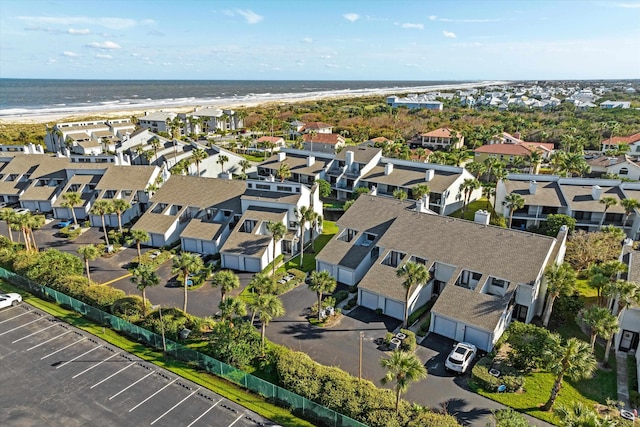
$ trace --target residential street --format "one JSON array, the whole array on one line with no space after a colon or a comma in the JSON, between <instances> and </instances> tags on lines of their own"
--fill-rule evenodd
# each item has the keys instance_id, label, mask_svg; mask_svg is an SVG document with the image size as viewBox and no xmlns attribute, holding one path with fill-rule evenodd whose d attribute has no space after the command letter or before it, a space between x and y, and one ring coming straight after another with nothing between
<instances>
[{"instance_id":1,"label":"residential street","mask_svg":"<svg viewBox=\"0 0 640 427\"><path fill-rule=\"evenodd\" d=\"M328 328L313 327L306 319L306 310L316 302L316 295L304 284L281 296L287 315L272 321L267 329L267 336L271 341L308 354L321 364L340 367L354 376L358 376L360 331L364 332L362 359L362 376L380 386L379 379L384 376L384 371L378 361L387 354L379 344L387 331L394 331L401 323L397 320L378 315L366 308L357 308L343 317L338 324ZM454 342L432 333L415 352L428 369L429 375L426 380L411 384L404 398L455 415L463 424L475 427L484 427L491 419L491 411L503 406L470 391L466 388L466 377L456 377L444 371L444 362ZM91 262L92 279L98 283L105 283L133 294L139 293L129 279L126 264L136 256L136 248L125 249L110 257L103 257ZM79 246L101 242L102 234L98 229L92 228L72 242L55 236L54 222L35 232L40 249L53 248L75 254ZM176 275L171 274L171 263L167 262L160 267L161 285L147 290L147 296L153 304L160 304L165 307L183 307L183 290L179 287L170 287L165 284ZM216 312L220 297L219 290L207 285L189 292L188 312L198 316L211 316ZM253 276L248 273L239 273L242 286L234 294L239 293ZM529 417L530 424L537 426L549 426L550 424ZM0 222L0 233L6 236L6 225Z\"/></svg>"}]
</instances>

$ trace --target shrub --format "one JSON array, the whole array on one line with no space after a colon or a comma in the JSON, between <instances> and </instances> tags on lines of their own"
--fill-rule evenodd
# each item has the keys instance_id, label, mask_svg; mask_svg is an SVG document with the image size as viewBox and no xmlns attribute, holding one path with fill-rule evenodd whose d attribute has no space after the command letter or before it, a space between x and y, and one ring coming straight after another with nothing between
<instances>
[{"instance_id":1,"label":"shrub","mask_svg":"<svg viewBox=\"0 0 640 427\"><path fill-rule=\"evenodd\" d=\"M391 341L395 336L393 333L389 332L388 331L385 335L384 342L387 346L389 346L391 342Z\"/></svg>"},{"instance_id":2,"label":"shrub","mask_svg":"<svg viewBox=\"0 0 640 427\"><path fill-rule=\"evenodd\" d=\"M400 332L406 335L406 337L402 342L401 346L401 350L406 351L412 352L416 349L417 345L417 343L415 333L407 329L401 329Z\"/></svg>"},{"instance_id":3,"label":"shrub","mask_svg":"<svg viewBox=\"0 0 640 427\"><path fill-rule=\"evenodd\" d=\"M471 378L475 385L489 392L497 392L499 385L505 385L508 392L515 392L520 390L524 385L524 378L519 374L517 370L505 365L501 367L501 377L496 377L490 374L489 374L493 361L493 357L485 356L478 361L472 370L472 376Z\"/></svg>"},{"instance_id":4,"label":"shrub","mask_svg":"<svg viewBox=\"0 0 640 427\"><path fill-rule=\"evenodd\" d=\"M382 315L383 313L383 309L381 308L377 308L376 310L375 308L375 313L378 315Z\"/></svg>"},{"instance_id":5,"label":"shrub","mask_svg":"<svg viewBox=\"0 0 640 427\"><path fill-rule=\"evenodd\" d=\"M86 303L95 307L107 310L118 300L126 297L125 292L119 289L113 288L109 286L95 285L89 285L82 293L81 299Z\"/></svg>"},{"instance_id":6,"label":"shrub","mask_svg":"<svg viewBox=\"0 0 640 427\"><path fill-rule=\"evenodd\" d=\"M193 330L194 328L194 322L192 316L176 308L167 308L162 311L162 319L161 321L159 311L155 311L149 314L146 319L142 322L141 326L154 332L159 335L162 333L162 329L164 326L165 335L172 340L179 341L179 331L185 328Z\"/></svg>"},{"instance_id":7,"label":"shrub","mask_svg":"<svg viewBox=\"0 0 640 427\"><path fill-rule=\"evenodd\" d=\"M76 238L81 234L82 230L81 228L72 228L70 225L59 230L58 232L61 236L69 239L72 240Z\"/></svg>"},{"instance_id":8,"label":"shrub","mask_svg":"<svg viewBox=\"0 0 640 427\"><path fill-rule=\"evenodd\" d=\"M337 292L336 292L334 296L336 303L336 305L347 299L349 295L349 292L346 290L341 290Z\"/></svg>"},{"instance_id":9,"label":"shrub","mask_svg":"<svg viewBox=\"0 0 640 427\"><path fill-rule=\"evenodd\" d=\"M434 298L413 312L408 318L408 323L409 325L413 325L421 316L432 308L435 303L436 299Z\"/></svg>"},{"instance_id":10,"label":"shrub","mask_svg":"<svg viewBox=\"0 0 640 427\"><path fill-rule=\"evenodd\" d=\"M638 391L638 381L637 366L637 362L636 358L634 354L627 354L627 374L629 389L629 397L631 406L636 408L640 407L640 394Z\"/></svg>"},{"instance_id":11,"label":"shrub","mask_svg":"<svg viewBox=\"0 0 640 427\"><path fill-rule=\"evenodd\" d=\"M421 323L421 324L418 331L418 335L421 336L426 336L427 332L428 333L430 325L430 317Z\"/></svg>"},{"instance_id":12,"label":"shrub","mask_svg":"<svg viewBox=\"0 0 640 427\"><path fill-rule=\"evenodd\" d=\"M353 297L352 297L345 306L344 308L347 310L350 310L354 308L357 304L357 295Z\"/></svg>"},{"instance_id":13,"label":"shrub","mask_svg":"<svg viewBox=\"0 0 640 427\"><path fill-rule=\"evenodd\" d=\"M119 299L112 304L111 309L112 314L132 323L136 323L141 320L143 312L142 308L143 304L142 298L136 294ZM147 300L147 307L151 306Z\"/></svg>"},{"instance_id":14,"label":"shrub","mask_svg":"<svg viewBox=\"0 0 640 427\"><path fill-rule=\"evenodd\" d=\"M578 293L569 296L563 295L558 296L553 306L553 310L551 318L554 322L561 324L571 319L576 319L578 312L584 308L584 302Z\"/></svg>"},{"instance_id":15,"label":"shrub","mask_svg":"<svg viewBox=\"0 0 640 427\"><path fill-rule=\"evenodd\" d=\"M529 372L543 366L542 355L551 334L548 329L536 326L532 324L526 324L519 322L513 322L509 327L507 331L507 342L511 345L511 350L508 354L508 359L514 368L524 372Z\"/></svg>"},{"instance_id":16,"label":"shrub","mask_svg":"<svg viewBox=\"0 0 640 427\"><path fill-rule=\"evenodd\" d=\"M494 411L493 416L496 422L495 427L529 427L530 425L526 418L518 412L510 408Z\"/></svg>"}]
</instances>

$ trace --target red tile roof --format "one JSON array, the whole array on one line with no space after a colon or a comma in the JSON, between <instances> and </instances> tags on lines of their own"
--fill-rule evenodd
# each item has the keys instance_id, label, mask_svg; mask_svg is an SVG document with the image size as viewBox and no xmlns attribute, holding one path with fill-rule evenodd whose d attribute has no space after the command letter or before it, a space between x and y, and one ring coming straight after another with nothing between
<instances>
[{"instance_id":1,"label":"red tile roof","mask_svg":"<svg viewBox=\"0 0 640 427\"><path fill-rule=\"evenodd\" d=\"M377 137L369 140L372 142L377 143L385 143L390 142L392 141L384 137Z\"/></svg>"},{"instance_id":2,"label":"red tile roof","mask_svg":"<svg viewBox=\"0 0 640 427\"><path fill-rule=\"evenodd\" d=\"M514 144L506 143L504 144L491 144L482 146L474 150L475 153L502 154L500 155L504 155L529 156L533 150L525 145L521 144Z\"/></svg>"},{"instance_id":3,"label":"red tile roof","mask_svg":"<svg viewBox=\"0 0 640 427\"><path fill-rule=\"evenodd\" d=\"M602 144L609 144L613 145L624 144L632 144L632 143L640 141L640 132L629 136L614 136L614 137L610 139L606 139L602 141Z\"/></svg>"},{"instance_id":4,"label":"red tile roof","mask_svg":"<svg viewBox=\"0 0 640 427\"><path fill-rule=\"evenodd\" d=\"M312 139L310 134L303 134L303 142L308 142L328 144L333 144L344 143L345 139L341 135L337 134L333 134L317 133Z\"/></svg>"},{"instance_id":5,"label":"red tile roof","mask_svg":"<svg viewBox=\"0 0 640 427\"><path fill-rule=\"evenodd\" d=\"M262 136L255 141L257 142L266 142L277 143L284 142L284 140L282 137Z\"/></svg>"}]
</instances>

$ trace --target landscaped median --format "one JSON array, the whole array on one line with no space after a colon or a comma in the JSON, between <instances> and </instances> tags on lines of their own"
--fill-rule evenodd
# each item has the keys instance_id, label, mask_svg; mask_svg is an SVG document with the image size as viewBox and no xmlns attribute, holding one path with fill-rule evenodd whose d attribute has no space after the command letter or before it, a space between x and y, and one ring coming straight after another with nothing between
<instances>
[{"instance_id":1,"label":"landscaped median","mask_svg":"<svg viewBox=\"0 0 640 427\"><path fill-rule=\"evenodd\" d=\"M134 341L129 340L111 329L102 327L83 317L79 313L64 308L54 303L42 300L4 281L0 281L0 289L5 292L17 292L23 295L23 301L43 311L76 327L94 335L109 343L172 372L241 405L246 408L284 426L297 427L313 427L314 424L298 418L286 410L268 402L260 396L250 393L236 385L191 366L184 362L167 357L161 353Z\"/></svg>"}]
</instances>

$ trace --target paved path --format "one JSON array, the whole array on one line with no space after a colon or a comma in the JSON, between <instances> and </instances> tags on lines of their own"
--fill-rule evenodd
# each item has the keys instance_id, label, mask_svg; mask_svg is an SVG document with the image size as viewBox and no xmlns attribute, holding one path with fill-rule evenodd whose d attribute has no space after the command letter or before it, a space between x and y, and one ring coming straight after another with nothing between
<instances>
[{"instance_id":1,"label":"paved path","mask_svg":"<svg viewBox=\"0 0 640 427\"><path fill-rule=\"evenodd\" d=\"M627 354L622 352L616 352L617 376L617 387L618 393L617 397L619 401L624 402L624 408L630 408L629 395L628 379L627 364Z\"/></svg>"}]
</instances>

